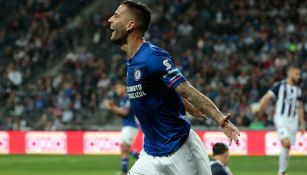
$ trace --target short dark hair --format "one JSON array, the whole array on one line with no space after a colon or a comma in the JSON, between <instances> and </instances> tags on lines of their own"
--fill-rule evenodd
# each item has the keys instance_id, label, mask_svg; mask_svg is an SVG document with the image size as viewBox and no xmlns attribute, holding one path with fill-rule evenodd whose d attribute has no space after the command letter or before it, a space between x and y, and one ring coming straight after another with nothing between
<instances>
[{"instance_id":1,"label":"short dark hair","mask_svg":"<svg viewBox=\"0 0 307 175\"><path fill-rule=\"evenodd\" d=\"M125 82L120 80L118 80L113 84L115 85L119 85L126 86Z\"/></svg>"},{"instance_id":2,"label":"short dark hair","mask_svg":"<svg viewBox=\"0 0 307 175\"><path fill-rule=\"evenodd\" d=\"M295 64L292 64L287 67L287 71L289 71L293 69L299 69L300 71L300 69L299 65Z\"/></svg>"},{"instance_id":3,"label":"short dark hair","mask_svg":"<svg viewBox=\"0 0 307 175\"><path fill-rule=\"evenodd\" d=\"M229 149L227 145L223 143L215 143L213 146L213 155L221 155L228 151Z\"/></svg>"},{"instance_id":4,"label":"short dark hair","mask_svg":"<svg viewBox=\"0 0 307 175\"><path fill-rule=\"evenodd\" d=\"M135 2L130 0L126 0L122 2L121 5L124 5L128 7L128 9L130 9L133 14L138 20L137 24L136 25L138 29L144 32L146 32L148 29L150 25L151 19L151 10L144 4L139 2Z\"/></svg>"}]
</instances>

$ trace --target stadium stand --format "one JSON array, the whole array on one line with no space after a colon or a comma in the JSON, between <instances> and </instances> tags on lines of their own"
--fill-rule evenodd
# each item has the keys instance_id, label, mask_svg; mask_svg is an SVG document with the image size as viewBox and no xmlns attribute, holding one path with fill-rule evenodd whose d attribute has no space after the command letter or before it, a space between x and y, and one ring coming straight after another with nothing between
<instances>
[{"instance_id":1,"label":"stadium stand","mask_svg":"<svg viewBox=\"0 0 307 175\"><path fill-rule=\"evenodd\" d=\"M79 5L66 1L51 0L44 3L37 1L0 1L0 58L1 66L0 93L2 106L0 110L0 130L74 130L85 129L90 130L105 129L112 125L121 125L102 106L103 99L112 96L111 87L114 81L123 81L125 74L125 57L119 49L109 42L108 27L107 20L111 12L106 15L100 11L103 6L102 1L88 16L82 17L79 7L83 7L92 1L77 1ZM253 119L250 106L257 101L272 85L275 81L285 78L286 74L285 69L287 65L294 64L300 65L302 70L302 78L301 85L304 90L303 95L307 97L307 2L298 0L288 1L271 1L237 0L231 4L226 0L192 1L165 0L161 1L148 1L153 12L153 21L150 29L145 38L165 48L170 52L182 73L200 90L207 95L225 112L230 112L234 113L233 122L242 127L259 126L255 128L272 127L272 108L267 111L267 115ZM204 121L191 120L192 125L215 128L214 122L209 119ZM42 73L51 70L49 61L55 57L61 57L53 61L62 65L51 74ZM73 18L79 15L79 25L74 25ZM65 56L62 55L64 46L70 50ZM307 111L307 103L304 110Z\"/></svg>"}]
</instances>

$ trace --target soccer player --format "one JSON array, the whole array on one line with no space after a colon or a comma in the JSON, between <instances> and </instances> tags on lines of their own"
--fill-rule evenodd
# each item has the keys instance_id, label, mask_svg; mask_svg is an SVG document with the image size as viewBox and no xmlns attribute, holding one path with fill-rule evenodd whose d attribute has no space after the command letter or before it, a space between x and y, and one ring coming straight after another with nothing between
<instances>
[{"instance_id":1,"label":"soccer player","mask_svg":"<svg viewBox=\"0 0 307 175\"><path fill-rule=\"evenodd\" d=\"M106 100L105 102L105 106L107 109L123 118L123 122L124 126L121 131L121 167L123 175L128 173L128 165L129 155L131 155L136 159L138 159L139 155L137 151L131 150L131 145L133 142L138 132L138 127L136 123L132 108L130 106L130 102L126 92L126 88L124 84L118 82L115 86L115 92L120 99L118 105L117 105L111 100Z\"/></svg>"},{"instance_id":2,"label":"soccer player","mask_svg":"<svg viewBox=\"0 0 307 175\"><path fill-rule=\"evenodd\" d=\"M108 20L112 32L110 40L119 45L128 56L127 65L127 92L134 112L139 121L144 134L144 148L138 159L128 173L132 175L211 175L211 172L208 155L205 150L202 142L196 133L190 128L190 124L185 119L185 104L187 110L197 110L196 113L213 118L221 127L223 132L232 140L238 143L239 130L229 121L230 115L224 116L210 99L201 93L192 86L176 67L170 55L163 49L144 40L144 35L148 28L151 20L151 11L143 4L130 1L124 1L119 6L112 17Z\"/></svg>"},{"instance_id":3,"label":"soccer player","mask_svg":"<svg viewBox=\"0 0 307 175\"><path fill-rule=\"evenodd\" d=\"M232 174L228 166L229 156L229 151L228 146L223 143L217 143L213 145L213 160L211 161L210 162L211 167L212 175L232 175Z\"/></svg>"},{"instance_id":4,"label":"soccer player","mask_svg":"<svg viewBox=\"0 0 307 175\"><path fill-rule=\"evenodd\" d=\"M276 107L274 115L274 123L282 146L279 158L279 166L278 175L285 175L288 165L289 156L289 152L291 145L295 144L296 133L299 127L303 136L305 130L304 119L304 112L302 100L302 90L298 85L300 78L301 73L299 68L295 66L289 66L287 74L287 79L279 82L275 83L271 89L262 97L258 106L254 111L255 114L261 114L265 109L272 101L276 101ZM297 125L300 123L300 126Z\"/></svg>"}]
</instances>

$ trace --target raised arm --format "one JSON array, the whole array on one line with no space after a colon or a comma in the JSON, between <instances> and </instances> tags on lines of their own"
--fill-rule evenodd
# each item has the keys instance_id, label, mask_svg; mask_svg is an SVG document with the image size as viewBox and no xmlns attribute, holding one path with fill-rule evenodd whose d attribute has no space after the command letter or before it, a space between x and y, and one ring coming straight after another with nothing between
<instances>
[{"instance_id":1,"label":"raised arm","mask_svg":"<svg viewBox=\"0 0 307 175\"><path fill-rule=\"evenodd\" d=\"M204 114L209 117L213 118L222 128L223 132L232 140L234 140L237 144L238 142L239 130L229 121L230 115L224 116L216 106L208 97L204 95L196 89L187 81L186 81L176 86L175 91L179 94L186 100L190 103L200 112Z\"/></svg>"},{"instance_id":2,"label":"raised arm","mask_svg":"<svg viewBox=\"0 0 307 175\"><path fill-rule=\"evenodd\" d=\"M183 97L183 100L185 108L186 111L193 116L193 117L202 119L207 118L206 116L199 111L189 102L185 99Z\"/></svg>"}]
</instances>

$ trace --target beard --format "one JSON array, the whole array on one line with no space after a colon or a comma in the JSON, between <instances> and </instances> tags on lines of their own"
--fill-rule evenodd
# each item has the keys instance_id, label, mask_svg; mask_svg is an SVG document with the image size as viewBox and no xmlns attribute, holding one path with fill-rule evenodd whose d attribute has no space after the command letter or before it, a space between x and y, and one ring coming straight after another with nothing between
<instances>
[{"instance_id":1,"label":"beard","mask_svg":"<svg viewBox=\"0 0 307 175\"><path fill-rule=\"evenodd\" d=\"M300 77L299 79L294 79L293 82L298 85L298 83L299 85L301 81Z\"/></svg>"},{"instance_id":2,"label":"beard","mask_svg":"<svg viewBox=\"0 0 307 175\"><path fill-rule=\"evenodd\" d=\"M123 32L119 33L119 32L114 31L113 30L112 35L115 35L112 37L111 35L111 41L118 45L121 45L119 46L126 44L127 42L128 37L129 33L130 32Z\"/></svg>"},{"instance_id":3,"label":"beard","mask_svg":"<svg viewBox=\"0 0 307 175\"><path fill-rule=\"evenodd\" d=\"M292 79L294 83L295 84L297 85L300 84L301 79L299 77L298 79L294 78Z\"/></svg>"}]
</instances>

